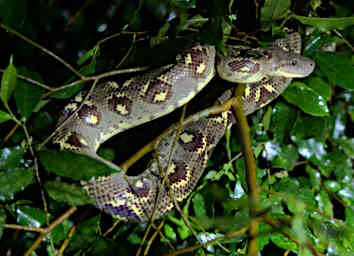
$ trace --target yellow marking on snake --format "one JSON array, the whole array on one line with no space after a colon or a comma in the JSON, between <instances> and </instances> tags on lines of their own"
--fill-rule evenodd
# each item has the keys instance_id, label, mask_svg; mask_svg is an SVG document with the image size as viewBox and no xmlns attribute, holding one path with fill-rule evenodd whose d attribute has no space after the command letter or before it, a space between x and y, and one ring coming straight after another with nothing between
<instances>
[{"instance_id":1,"label":"yellow marking on snake","mask_svg":"<svg viewBox=\"0 0 354 256\"><path fill-rule=\"evenodd\" d=\"M116 104L116 109L121 115L125 115L129 114L129 112L126 107L125 105L118 104L117 106Z\"/></svg>"},{"instance_id":2,"label":"yellow marking on snake","mask_svg":"<svg viewBox=\"0 0 354 256\"><path fill-rule=\"evenodd\" d=\"M79 138L80 143L86 146L88 145L88 142L83 138Z\"/></svg>"},{"instance_id":3,"label":"yellow marking on snake","mask_svg":"<svg viewBox=\"0 0 354 256\"><path fill-rule=\"evenodd\" d=\"M138 180L135 184L135 187L139 188L143 188L144 185L142 181Z\"/></svg>"},{"instance_id":4,"label":"yellow marking on snake","mask_svg":"<svg viewBox=\"0 0 354 256\"><path fill-rule=\"evenodd\" d=\"M197 70L197 74L198 72L200 74L204 72L206 68L206 65L203 63L202 63L198 66Z\"/></svg>"},{"instance_id":5,"label":"yellow marking on snake","mask_svg":"<svg viewBox=\"0 0 354 256\"><path fill-rule=\"evenodd\" d=\"M244 92L245 93L245 97L248 98L250 95L251 89L249 85L247 85Z\"/></svg>"},{"instance_id":6,"label":"yellow marking on snake","mask_svg":"<svg viewBox=\"0 0 354 256\"><path fill-rule=\"evenodd\" d=\"M276 92L276 90L273 86L269 84L266 84L263 86L268 92L273 93L271 92Z\"/></svg>"},{"instance_id":7,"label":"yellow marking on snake","mask_svg":"<svg viewBox=\"0 0 354 256\"><path fill-rule=\"evenodd\" d=\"M85 117L85 121L90 124L96 125L97 124L99 120L97 116L93 114L88 115L90 116Z\"/></svg>"},{"instance_id":8,"label":"yellow marking on snake","mask_svg":"<svg viewBox=\"0 0 354 256\"><path fill-rule=\"evenodd\" d=\"M261 92L260 88L257 88L255 94L255 100L253 101L258 102L259 101Z\"/></svg>"},{"instance_id":9,"label":"yellow marking on snake","mask_svg":"<svg viewBox=\"0 0 354 256\"><path fill-rule=\"evenodd\" d=\"M168 76L164 75L159 75L161 76L157 77L157 80L159 80L165 83L169 84L170 82L170 78Z\"/></svg>"},{"instance_id":10,"label":"yellow marking on snake","mask_svg":"<svg viewBox=\"0 0 354 256\"><path fill-rule=\"evenodd\" d=\"M189 143L193 141L194 135L192 134L184 133L180 135L180 139L181 139L183 143Z\"/></svg>"},{"instance_id":11,"label":"yellow marking on snake","mask_svg":"<svg viewBox=\"0 0 354 256\"><path fill-rule=\"evenodd\" d=\"M151 80L147 81L143 86L142 89L142 93L140 93L144 96L148 90L149 89L150 81Z\"/></svg>"},{"instance_id":12,"label":"yellow marking on snake","mask_svg":"<svg viewBox=\"0 0 354 256\"><path fill-rule=\"evenodd\" d=\"M187 65L192 64L192 57L190 53L188 53L185 58L185 64Z\"/></svg>"},{"instance_id":13,"label":"yellow marking on snake","mask_svg":"<svg viewBox=\"0 0 354 256\"><path fill-rule=\"evenodd\" d=\"M244 72L249 72L250 70L250 68L246 66L245 66L240 69L240 70Z\"/></svg>"},{"instance_id":14,"label":"yellow marking on snake","mask_svg":"<svg viewBox=\"0 0 354 256\"><path fill-rule=\"evenodd\" d=\"M212 68L209 73L207 77L204 80L204 81L198 83L198 91L199 91L205 87L210 81L214 76L216 71L214 70L216 69ZM192 98L195 94L195 92L191 92L193 93ZM188 100L186 102L190 100L188 98Z\"/></svg>"},{"instance_id":15,"label":"yellow marking on snake","mask_svg":"<svg viewBox=\"0 0 354 256\"><path fill-rule=\"evenodd\" d=\"M118 89L119 87L118 83L111 81L109 82L107 82L107 84L108 86L113 88Z\"/></svg>"},{"instance_id":16,"label":"yellow marking on snake","mask_svg":"<svg viewBox=\"0 0 354 256\"><path fill-rule=\"evenodd\" d=\"M175 172L176 168L176 167L175 163L172 162L169 166L167 172L167 174L173 174Z\"/></svg>"},{"instance_id":17,"label":"yellow marking on snake","mask_svg":"<svg viewBox=\"0 0 354 256\"><path fill-rule=\"evenodd\" d=\"M76 95L74 100L77 102L82 102L83 100L82 94L80 93L77 95Z\"/></svg>"},{"instance_id":18,"label":"yellow marking on snake","mask_svg":"<svg viewBox=\"0 0 354 256\"><path fill-rule=\"evenodd\" d=\"M75 110L77 109L78 105L75 103L70 103L72 104L68 104L65 108L65 109L70 110L76 111Z\"/></svg>"},{"instance_id":19,"label":"yellow marking on snake","mask_svg":"<svg viewBox=\"0 0 354 256\"><path fill-rule=\"evenodd\" d=\"M168 91L162 91L164 92L160 92L159 94L156 94L153 101L156 102L158 102L165 101L167 97L168 93Z\"/></svg>"}]
</instances>

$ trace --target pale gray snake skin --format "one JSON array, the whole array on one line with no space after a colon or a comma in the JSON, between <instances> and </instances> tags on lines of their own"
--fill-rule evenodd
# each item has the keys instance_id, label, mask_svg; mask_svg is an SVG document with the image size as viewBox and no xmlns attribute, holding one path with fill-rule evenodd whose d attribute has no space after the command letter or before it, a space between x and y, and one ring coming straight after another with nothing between
<instances>
[{"instance_id":1,"label":"pale gray snake skin","mask_svg":"<svg viewBox=\"0 0 354 256\"><path fill-rule=\"evenodd\" d=\"M314 61L300 55L301 45L300 33L291 33L284 39L278 39L269 48L253 48L242 46L227 46L227 56L222 55L212 46L196 45L176 57L176 63L166 66L132 78L120 86L113 81L97 85L85 101L86 91L77 94L65 108L58 122L56 133L53 142L59 144L62 148L85 154L98 159L96 151L103 142L116 134L169 113L186 103L208 84L215 74L228 81L246 83L246 87L243 96L243 108L247 115L264 106L280 95L287 87L293 77L305 77L314 70ZM176 144L173 143L176 135L176 129L165 136L158 142L159 161L162 171L158 168L157 160L153 159L151 165L138 176L127 176L121 172L81 182L82 186L96 201L96 206L115 217L123 220L146 221L166 215L174 206L170 194L178 204L187 198L197 183L215 146L223 136L227 127L231 125L234 119L230 110L195 122L181 130ZM217 102L223 102L231 97L231 91L226 91ZM166 174L168 181L162 179Z\"/></svg>"}]
</instances>

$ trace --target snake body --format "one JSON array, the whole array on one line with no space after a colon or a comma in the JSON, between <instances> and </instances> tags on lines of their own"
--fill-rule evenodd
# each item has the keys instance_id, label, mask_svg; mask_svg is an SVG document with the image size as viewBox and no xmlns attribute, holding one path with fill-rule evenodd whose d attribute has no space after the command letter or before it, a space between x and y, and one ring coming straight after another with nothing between
<instances>
[{"instance_id":1,"label":"snake body","mask_svg":"<svg viewBox=\"0 0 354 256\"><path fill-rule=\"evenodd\" d=\"M176 63L149 72L131 79L119 86L114 82L99 84L87 98L87 92L80 92L66 107L57 124L57 132L53 142L60 144L62 149L68 149L100 159L96 154L98 147L106 140L118 133L171 112L191 99L211 80L217 71L222 78L230 81L247 83L243 97L243 106L245 113L249 114L262 107L282 93L293 77L304 77L311 73L314 67L313 61L300 55L301 39L299 33L293 33L282 39L276 40L269 48L252 48L241 46L227 47L227 57L216 51L214 47L198 45L189 49L176 57ZM158 218L166 214L173 208L174 204L171 200L170 194L177 203L183 201L192 191L203 172L214 147L234 120L231 112L228 111L196 121L181 130L178 139L174 144L177 129L173 129L158 142L157 151L159 152L158 161L154 159L148 169L136 176L127 176L120 172L81 183L90 196L95 198L97 207L122 220L145 221ZM220 97L219 102L223 102L232 96L228 90Z\"/></svg>"}]
</instances>

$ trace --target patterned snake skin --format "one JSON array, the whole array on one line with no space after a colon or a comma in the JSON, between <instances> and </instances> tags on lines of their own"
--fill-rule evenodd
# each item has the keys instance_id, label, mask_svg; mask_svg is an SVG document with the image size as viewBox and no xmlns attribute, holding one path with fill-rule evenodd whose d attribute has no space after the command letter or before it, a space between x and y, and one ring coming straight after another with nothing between
<instances>
[{"instance_id":1,"label":"patterned snake skin","mask_svg":"<svg viewBox=\"0 0 354 256\"><path fill-rule=\"evenodd\" d=\"M98 147L105 141L116 134L169 113L187 102L193 97L212 79L216 72L227 81L247 83L243 97L243 108L247 115L267 104L281 94L288 85L293 77L305 77L314 70L314 61L300 55L301 39L299 33L293 33L282 39L276 40L269 48L252 48L241 46L227 46L227 57L217 52L213 46L196 46L177 56L176 63L154 70L126 81L121 87L114 82L109 82L98 85L86 99L87 92L81 92L68 104L58 122L54 143L60 144L61 148L79 152L101 160L96 154ZM181 130L177 142L174 146L177 128L173 130L158 142L159 162L155 158L147 169L137 176L127 176L120 172L81 183L84 188L96 201L96 206L115 217L123 220L146 221L166 215L174 206L170 196L177 202L183 201L192 191L203 172L214 147L234 120L231 112L227 111L195 122ZM226 91L217 102L223 102L231 97L231 91ZM107 163L117 169L113 163Z\"/></svg>"}]
</instances>

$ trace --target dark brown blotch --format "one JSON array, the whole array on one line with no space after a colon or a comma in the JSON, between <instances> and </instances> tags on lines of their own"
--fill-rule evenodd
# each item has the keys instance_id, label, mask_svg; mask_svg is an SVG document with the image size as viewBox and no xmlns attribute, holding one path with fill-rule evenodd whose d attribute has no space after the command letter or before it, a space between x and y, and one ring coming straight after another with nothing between
<instances>
[{"instance_id":1,"label":"dark brown blotch","mask_svg":"<svg viewBox=\"0 0 354 256\"><path fill-rule=\"evenodd\" d=\"M67 137L66 142L66 144L72 145L74 152L76 148L78 150L85 147L87 146L81 142L80 139L81 137L83 140L82 136L75 132L73 132Z\"/></svg>"},{"instance_id":2,"label":"dark brown blotch","mask_svg":"<svg viewBox=\"0 0 354 256\"><path fill-rule=\"evenodd\" d=\"M145 93L142 97L146 102L153 104L162 104L172 96L172 84L163 81L158 78L156 78L149 82L148 87Z\"/></svg>"},{"instance_id":3,"label":"dark brown blotch","mask_svg":"<svg viewBox=\"0 0 354 256\"><path fill-rule=\"evenodd\" d=\"M255 73L259 71L260 69L260 65L249 60L243 59L242 60L238 60L234 61L228 63L228 67L229 66L231 71L235 72L246 73Z\"/></svg>"},{"instance_id":4,"label":"dark brown blotch","mask_svg":"<svg viewBox=\"0 0 354 256\"><path fill-rule=\"evenodd\" d=\"M98 112L97 107L93 106L88 106L90 105L83 104L78 113L79 118L87 125L91 127L95 127L96 126L100 123L101 117L100 113Z\"/></svg>"},{"instance_id":5,"label":"dark brown blotch","mask_svg":"<svg viewBox=\"0 0 354 256\"><path fill-rule=\"evenodd\" d=\"M172 173L168 174L168 178L171 185L172 184L178 183L182 180L185 180L187 177L187 167L186 163L179 161L172 161L172 163L175 167L174 171Z\"/></svg>"},{"instance_id":6,"label":"dark brown blotch","mask_svg":"<svg viewBox=\"0 0 354 256\"><path fill-rule=\"evenodd\" d=\"M108 103L108 105L111 111L114 112L119 115L124 116L129 116L131 111L132 105L132 100L125 96L117 96L113 95L112 98L107 101Z\"/></svg>"},{"instance_id":7,"label":"dark brown blotch","mask_svg":"<svg viewBox=\"0 0 354 256\"><path fill-rule=\"evenodd\" d=\"M198 151L198 149L202 148L204 143L203 140L204 136L200 133L198 132L185 130L180 136L179 141L180 145L187 151L190 152L194 152Z\"/></svg>"}]
</instances>

